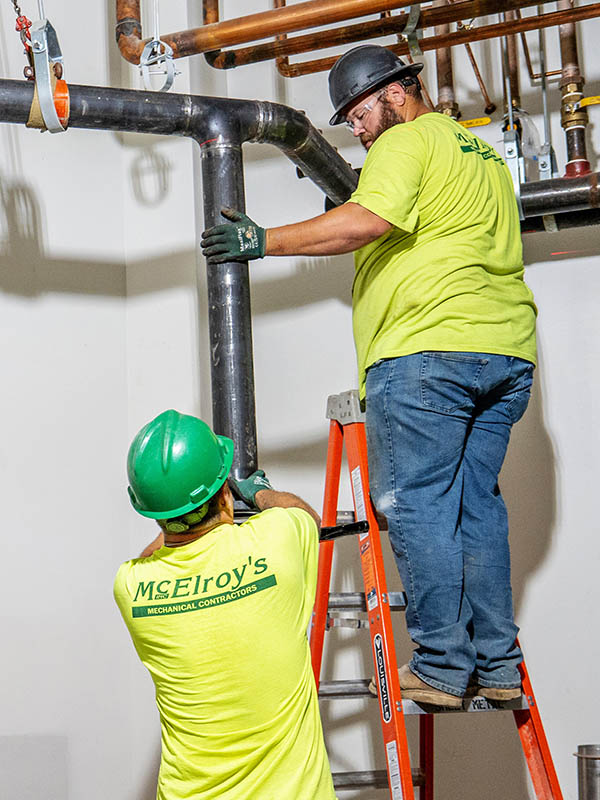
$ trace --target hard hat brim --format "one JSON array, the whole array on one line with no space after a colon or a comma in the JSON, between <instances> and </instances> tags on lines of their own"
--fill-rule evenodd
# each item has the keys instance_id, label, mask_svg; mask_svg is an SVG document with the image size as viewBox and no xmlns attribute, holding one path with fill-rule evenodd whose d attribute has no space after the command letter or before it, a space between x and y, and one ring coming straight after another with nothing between
<instances>
[{"instance_id":1,"label":"hard hat brim","mask_svg":"<svg viewBox=\"0 0 600 800\"><path fill-rule=\"evenodd\" d=\"M418 62L411 64L407 64L400 66L384 76L380 76L371 83L361 87L361 91L349 100L346 99L337 109L329 121L329 125L333 126L338 125L344 122L346 118L346 111L362 97L366 97L380 87L394 82L402 77L417 77L423 68L423 63Z\"/></svg>"}]
</instances>

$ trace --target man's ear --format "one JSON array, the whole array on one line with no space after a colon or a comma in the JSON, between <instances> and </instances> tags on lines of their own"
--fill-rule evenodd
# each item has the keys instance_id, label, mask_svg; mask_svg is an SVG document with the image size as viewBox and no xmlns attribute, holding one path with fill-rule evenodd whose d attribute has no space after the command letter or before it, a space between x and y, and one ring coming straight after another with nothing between
<instances>
[{"instance_id":1,"label":"man's ear","mask_svg":"<svg viewBox=\"0 0 600 800\"><path fill-rule=\"evenodd\" d=\"M390 101L402 107L405 104L407 95L402 85L398 82L393 82L388 85L387 90L386 96L390 99Z\"/></svg>"},{"instance_id":2,"label":"man's ear","mask_svg":"<svg viewBox=\"0 0 600 800\"><path fill-rule=\"evenodd\" d=\"M233 495L227 481L226 481L219 490L216 496L216 504L219 511L223 511L228 510L230 506L233 508Z\"/></svg>"}]
</instances>

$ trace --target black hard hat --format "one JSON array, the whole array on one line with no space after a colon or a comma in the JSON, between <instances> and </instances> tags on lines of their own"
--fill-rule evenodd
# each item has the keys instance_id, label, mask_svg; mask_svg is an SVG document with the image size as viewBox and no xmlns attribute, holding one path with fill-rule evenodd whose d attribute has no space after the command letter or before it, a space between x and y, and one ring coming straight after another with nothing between
<instances>
[{"instance_id":1,"label":"black hard hat","mask_svg":"<svg viewBox=\"0 0 600 800\"><path fill-rule=\"evenodd\" d=\"M335 112L329 122L330 125L337 125L344 121L346 108L356 99L379 86L404 78L415 78L423 67L423 63L406 64L389 49L376 45L361 45L348 51L336 61L329 74L329 93Z\"/></svg>"}]
</instances>

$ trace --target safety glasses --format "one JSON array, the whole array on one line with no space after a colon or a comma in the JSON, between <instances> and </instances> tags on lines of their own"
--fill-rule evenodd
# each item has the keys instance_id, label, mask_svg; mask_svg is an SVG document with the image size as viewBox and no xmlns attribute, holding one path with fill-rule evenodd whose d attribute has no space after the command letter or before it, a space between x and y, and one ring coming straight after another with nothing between
<instances>
[{"instance_id":1,"label":"safety glasses","mask_svg":"<svg viewBox=\"0 0 600 800\"><path fill-rule=\"evenodd\" d=\"M345 125L353 132L357 127L362 128L367 115L374 109L376 105L385 94L388 91L386 86L375 95L370 98L357 112L353 113L352 118L346 118Z\"/></svg>"}]
</instances>

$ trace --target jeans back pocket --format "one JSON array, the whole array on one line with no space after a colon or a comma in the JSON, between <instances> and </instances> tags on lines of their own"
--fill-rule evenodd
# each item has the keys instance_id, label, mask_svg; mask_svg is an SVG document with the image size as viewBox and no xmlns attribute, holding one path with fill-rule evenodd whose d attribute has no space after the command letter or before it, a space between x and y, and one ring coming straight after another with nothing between
<instances>
[{"instance_id":1,"label":"jeans back pocket","mask_svg":"<svg viewBox=\"0 0 600 800\"><path fill-rule=\"evenodd\" d=\"M487 358L473 354L454 352L430 352L422 352L420 381L421 401L423 406L446 413L451 413L460 409L470 412L474 404L474 399L481 373L488 362Z\"/></svg>"}]
</instances>

